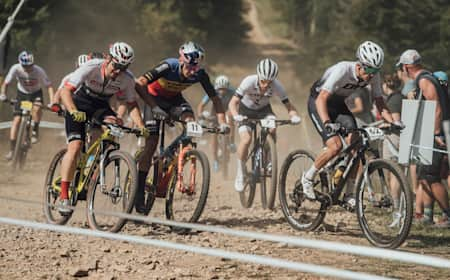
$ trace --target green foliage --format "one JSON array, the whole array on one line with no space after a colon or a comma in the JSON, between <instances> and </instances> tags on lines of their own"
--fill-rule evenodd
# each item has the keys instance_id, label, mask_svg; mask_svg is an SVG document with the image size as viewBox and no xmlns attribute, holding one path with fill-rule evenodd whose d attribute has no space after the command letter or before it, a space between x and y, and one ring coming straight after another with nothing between
<instances>
[{"instance_id":1,"label":"green foliage","mask_svg":"<svg viewBox=\"0 0 450 280\"><path fill-rule=\"evenodd\" d=\"M35 50L37 46L36 44L36 40L43 31L41 23L49 19L50 15L48 8L57 1L55 0L34 0L32 1L26 1L19 13L17 15L13 26L10 31L11 41L11 47L17 51L23 49ZM18 0L3 0L2 7L0 10L0 23L2 27L6 24L8 17L11 16L20 1Z\"/></svg>"},{"instance_id":2,"label":"green foliage","mask_svg":"<svg viewBox=\"0 0 450 280\"><path fill-rule=\"evenodd\" d=\"M145 35L153 42L157 42L162 46L176 42L176 46L187 40L197 41L205 46L225 46L230 47L239 45L245 37L249 27L247 23L243 20L244 6L240 0L219 1L215 0L192 0L188 1L176 0L161 0L157 1L145 2L140 17L140 27Z\"/></svg>"},{"instance_id":3,"label":"green foliage","mask_svg":"<svg viewBox=\"0 0 450 280\"><path fill-rule=\"evenodd\" d=\"M409 48L417 49L422 55L427 66L433 69L450 69L450 60L446 59L450 56L450 0L394 0L332 0L328 1L310 0L288 0L284 1L264 0L264 2L270 2L271 7L279 13L278 19L270 19L278 24L284 24L284 29L289 30L287 33L281 34L299 44L302 50L298 56L298 74L309 82L318 78L325 68L343 59L353 60L356 48L359 43L366 40L372 40L378 43L384 48L386 56L384 70L391 72L398 57L403 51Z\"/></svg>"}]
</instances>

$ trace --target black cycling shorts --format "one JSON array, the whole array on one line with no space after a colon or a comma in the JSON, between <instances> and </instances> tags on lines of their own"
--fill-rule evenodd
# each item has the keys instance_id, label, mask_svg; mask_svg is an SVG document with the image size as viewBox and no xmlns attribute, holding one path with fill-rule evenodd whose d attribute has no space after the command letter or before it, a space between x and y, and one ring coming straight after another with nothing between
<instances>
[{"instance_id":1,"label":"black cycling shorts","mask_svg":"<svg viewBox=\"0 0 450 280\"><path fill-rule=\"evenodd\" d=\"M86 94L81 87L74 95L72 95L74 103L78 111L86 112L86 118L89 120L93 118L97 119L98 121L102 121L105 117L110 116L116 116L116 114L111 108L107 99L95 98ZM79 140L84 141L86 135L85 126L85 122L75 122L68 113L65 117L65 125L67 140L69 142L75 140Z\"/></svg>"},{"instance_id":2,"label":"black cycling shorts","mask_svg":"<svg viewBox=\"0 0 450 280\"><path fill-rule=\"evenodd\" d=\"M29 94L22 92L19 89L17 92L17 96L16 98L18 102L14 105L13 114L14 115L21 115L22 110L20 108L20 102L23 101L30 101L34 103L36 102L39 103L43 103L43 93L41 89L37 91Z\"/></svg>"},{"instance_id":3,"label":"black cycling shorts","mask_svg":"<svg viewBox=\"0 0 450 280\"><path fill-rule=\"evenodd\" d=\"M345 102L346 97L334 95L331 95L327 102L327 108L331 123L340 123L344 127L348 129L353 129L357 128L356 120L353 115L349 110ZM316 129L321 136L324 143L332 137L336 135L336 133L328 133L317 111L316 104L315 104L318 94L315 90L315 85L312 86L310 96L308 100L308 112L311 119Z\"/></svg>"},{"instance_id":4,"label":"black cycling shorts","mask_svg":"<svg viewBox=\"0 0 450 280\"><path fill-rule=\"evenodd\" d=\"M157 105L167 113L172 120L180 120L182 115L186 113L195 114L191 106L185 98L180 94L173 97L167 98L159 96L153 96L154 99ZM149 129L150 135L159 135L160 121L154 119L152 111L150 107L145 103L144 112L144 120L145 126Z\"/></svg>"},{"instance_id":5,"label":"black cycling shorts","mask_svg":"<svg viewBox=\"0 0 450 280\"><path fill-rule=\"evenodd\" d=\"M448 160L447 156L445 154L438 152L433 152L433 157L431 165L424 165L418 164L416 172L419 180L426 180L430 184L440 182L444 179L447 179L449 169ZM439 149L444 149L435 144L434 148Z\"/></svg>"},{"instance_id":6,"label":"black cycling shorts","mask_svg":"<svg viewBox=\"0 0 450 280\"><path fill-rule=\"evenodd\" d=\"M245 116L250 119L263 119L270 115L275 116L272 109L270 104L261 108L257 110L251 109L246 106L241 102L239 105L239 114ZM255 124L253 123L248 123L244 121L239 123L239 132L240 132L248 127L251 131L255 128Z\"/></svg>"}]
</instances>

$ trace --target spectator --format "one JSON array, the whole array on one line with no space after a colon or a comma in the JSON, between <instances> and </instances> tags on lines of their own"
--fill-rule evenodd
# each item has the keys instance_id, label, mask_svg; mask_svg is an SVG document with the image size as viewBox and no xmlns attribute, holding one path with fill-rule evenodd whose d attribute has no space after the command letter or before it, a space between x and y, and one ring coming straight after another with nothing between
<instances>
[{"instance_id":1,"label":"spectator","mask_svg":"<svg viewBox=\"0 0 450 280\"><path fill-rule=\"evenodd\" d=\"M420 185L416 192L416 220L428 223L433 223L433 201L437 201L443 212L442 218L435 225L441 227L446 227L450 226L450 222L449 218L450 214L449 202L447 188L442 184L441 180L447 177L447 172L440 172L444 170L448 172L448 167L447 163L443 158L443 154L438 152L433 152L432 165L418 165L417 170ZM434 148L447 149L444 141L442 124L444 120L450 120L449 99L448 94L443 90L436 78L421 65L421 55L415 50L406 50L401 56L397 65L407 74L409 78L414 79L416 86L416 96L422 100L429 100L436 101L435 122L434 130L435 138ZM422 201L424 205L423 213L417 207Z\"/></svg>"},{"instance_id":2,"label":"spectator","mask_svg":"<svg viewBox=\"0 0 450 280\"><path fill-rule=\"evenodd\" d=\"M356 121L358 127L374 122L374 117L371 112L373 104L372 96L368 87L364 88L360 88L355 90L355 92L350 95L345 101L347 106L352 113L355 117Z\"/></svg>"}]
</instances>

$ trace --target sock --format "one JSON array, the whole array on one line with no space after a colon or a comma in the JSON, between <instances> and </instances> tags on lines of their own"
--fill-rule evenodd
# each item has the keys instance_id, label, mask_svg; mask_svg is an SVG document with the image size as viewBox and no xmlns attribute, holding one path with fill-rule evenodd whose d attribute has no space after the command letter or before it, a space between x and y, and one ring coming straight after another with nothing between
<instances>
[{"instance_id":1,"label":"sock","mask_svg":"<svg viewBox=\"0 0 450 280\"><path fill-rule=\"evenodd\" d=\"M143 207L145 204L145 187L146 179L148 172L144 171L138 171L138 187L135 200L135 206L137 211L139 211L141 207Z\"/></svg>"},{"instance_id":2,"label":"sock","mask_svg":"<svg viewBox=\"0 0 450 280\"><path fill-rule=\"evenodd\" d=\"M433 208L431 206L427 205L425 205L424 208L424 216L430 219L431 220L433 220Z\"/></svg>"},{"instance_id":3,"label":"sock","mask_svg":"<svg viewBox=\"0 0 450 280\"><path fill-rule=\"evenodd\" d=\"M33 133L34 131L36 136L37 136L39 131L39 124L41 123L32 121L32 124L31 122Z\"/></svg>"},{"instance_id":4,"label":"sock","mask_svg":"<svg viewBox=\"0 0 450 280\"><path fill-rule=\"evenodd\" d=\"M446 209L442 211L443 213L442 214L443 218L449 218L450 216L450 208L449 208L447 209Z\"/></svg>"},{"instance_id":5,"label":"sock","mask_svg":"<svg viewBox=\"0 0 450 280\"><path fill-rule=\"evenodd\" d=\"M243 173L242 162L239 158L237 161L237 172L236 176L239 177L237 176L243 177Z\"/></svg>"},{"instance_id":6,"label":"sock","mask_svg":"<svg viewBox=\"0 0 450 280\"><path fill-rule=\"evenodd\" d=\"M68 191L70 184L70 182L68 181L61 181L61 188L60 199L68 199Z\"/></svg>"},{"instance_id":7,"label":"sock","mask_svg":"<svg viewBox=\"0 0 450 280\"><path fill-rule=\"evenodd\" d=\"M393 199L393 205L394 209L399 209L399 206L400 202L399 198L395 198L397 199Z\"/></svg>"},{"instance_id":8,"label":"sock","mask_svg":"<svg viewBox=\"0 0 450 280\"><path fill-rule=\"evenodd\" d=\"M10 140L10 150L13 151L15 150L16 142L16 140Z\"/></svg>"},{"instance_id":9,"label":"sock","mask_svg":"<svg viewBox=\"0 0 450 280\"><path fill-rule=\"evenodd\" d=\"M314 163L310 168L305 174L305 178L311 181L313 180L318 170L315 166Z\"/></svg>"}]
</instances>

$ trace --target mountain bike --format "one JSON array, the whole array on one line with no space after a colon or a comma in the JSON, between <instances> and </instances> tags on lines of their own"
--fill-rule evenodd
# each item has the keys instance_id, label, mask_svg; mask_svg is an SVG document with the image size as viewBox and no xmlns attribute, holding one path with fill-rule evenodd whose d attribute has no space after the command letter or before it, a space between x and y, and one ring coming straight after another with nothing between
<instances>
[{"instance_id":1,"label":"mountain bike","mask_svg":"<svg viewBox=\"0 0 450 280\"><path fill-rule=\"evenodd\" d=\"M266 119L247 119L243 121L253 127L253 146L244 163L245 169L245 173L244 190L239 193L242 206L249 209L253 204L256 188L256 184L260 184L261 201L263 209L273 209L276 195L277 179L277 151L274 137L270 134L270 130L282 125L291 124L291 120L278 120L264 118Z\"/></svg>"},{"instance_id":2,"label":"mountain bike","mask_svg":"<svg viewBox=\"0 0 450 280\"><path fill-rule=\"evenodd\" d=\"M136 164L132 156L128 153L120 150L120 145L115 139L122 137L125 133L140 134L140 130L104 122L98 122L94 120L86 122L87 126L94 124L102 125L106 128L99 138L90 145L85 141L75 172L75 176L69 188L69 201L73 209L80 200L87 200L86 211L89 226L93 229L105 231L118 232L126 222L126 219L109 215L105 212L117 212L132 213L137 187L137 171ZM44 190L44 213L49 223L62 225L68 222L73 213L61 214L58 210L58 205L61 188L61 178L60 174L61 162L68 149L62 149L56 153L52 160L46 176Z\"/></svg>"},{"instance_id":3,"label":"mountain bike","mask_svg":"<svg viewBox=\"0 0 450 280\"><path fill-rule=\"evenodd\" d=\"M166 199L165 208L166 218L172 220L184 222L198 222L206 203L209 190L210 180L210 167L208 159L205 153L196 149L196 144L194 139L202 136L204 132L213 133L220 133L218 128L213 128L202 126L195 122L185 122L179 121L165 120L160 122L160 140L159 153L153 157L152 163L146 183L145 196L146 214L150 212L156 197ZM166 124L173 125L173 122L181 123L183 127L181 134L177 137L166 147L164 146L165 130Z\"/></svg>"},{"instance_id":4,"label":"mountain bike","mask_svg":"<svg viewBox=\"0 0 450 280\"><path fill-rule=\"evenodd\" d=\"M41 104L43 103L29 101L23 100L25 101L20 101L20 110L21 110L20 119L20 123L16 139L16 144L14 150L13 149L12 166L13 170L21 170L24 168L28 151L31 147L31 139L32 133L31 128L32 114L31 114L33 106L38 106L46 110L50 110ZM7 100L6 102L13 106L19 102L18 100Z\"/></svg>"},{"instance_id":5,"label":"mountain bike","mask_svg":"<svg viewBox=\"0 0 450 280\"><path fill-rule=\"evenodd\" d=\"M223 179L228 179L229 174L230 156L231 152L230 147L231 140L229 134L218 134L217 137L217 158L219 169L223 176ZM208 126L210 127L217 126L217 119L215 115L207 117L203 117L203 119L199 120L200 125L203 120L207 125L204 127Z\"/></svg>"},{"instance_id":6,"label":"mountain bike","mask_svg":"<svg viewBox=\"0 0 450 280\"><path fill-rule=\"evenodd\" d=\"M408 236L411 226L413 210L413 203L412 194L400 166L392 161L381 159L366 160L365 152L370 149L369 142L384 138L384 132L389 133L388 128L366 127L350 130L341 129L338 135L345 144L343 136L353 132L357 136L355 141L348 145L344 144L343 150L319 170L319 177L314 180L316 199L311 201L304 196L301 181L301 176L313 163L315 158L314 154L305 150L297 150L290 153L284 162L280 174L279 198L283 213L289 224L295 229L309 231L315 230L322 222L328 210L334 205L338 205L349 211L355 210L343 201L340 197L350 173L358 169L358 163L362 163L362 169L359 173L356 182L356 211L358 222L365 236L372 245L385 248L396 248L401 245Z\"/></svg>"}]
</instances>

